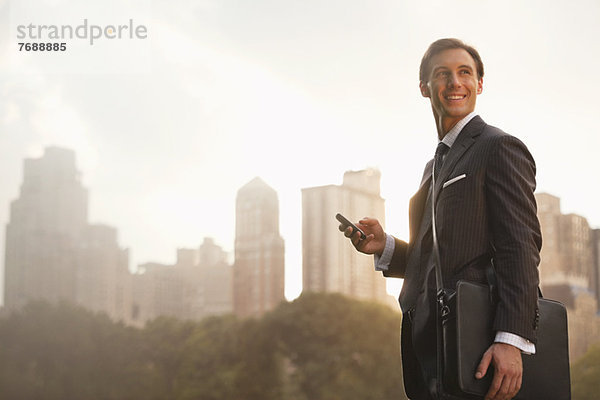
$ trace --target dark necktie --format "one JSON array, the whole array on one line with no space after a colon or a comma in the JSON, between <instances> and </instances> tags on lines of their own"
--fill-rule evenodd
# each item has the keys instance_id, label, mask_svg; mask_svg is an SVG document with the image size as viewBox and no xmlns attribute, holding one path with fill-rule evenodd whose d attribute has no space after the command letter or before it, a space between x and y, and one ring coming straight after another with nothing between
<instances>
[{"instance_id":1,"label":"dark necktie","mask_svg":"<svg viewBox=\"0 0 600 400\"><path fill-rule=\"evenodd\" d=\"M439 176L439 173L443 164L444 159L444 155L448 152L449 148L447 145L442 142L440 142L437 147L436 150L434 158L434 176L436 180Z\"/></svg>"}]
</instances>

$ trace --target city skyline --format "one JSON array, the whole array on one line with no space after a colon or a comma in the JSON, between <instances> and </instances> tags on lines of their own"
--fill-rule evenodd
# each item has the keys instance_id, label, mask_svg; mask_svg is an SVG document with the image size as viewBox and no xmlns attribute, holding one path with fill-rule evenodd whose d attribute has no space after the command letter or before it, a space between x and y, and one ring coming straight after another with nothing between
<instances>
[{"instance_id":1,"label":"city skyline","mask_svg":"<svg viewBox=\"0 0 600 400\"><path fill-rule=\"evenodd\" d=\"M189 1L119 2L0 0L0 91L0 148L4 149L0 164L0 224L7 225L9 202L16 198L22 174L20 166L24 157L38 157L48 144L75 149L84 185L91 189L90 222L119 226L119 244L130 249L131 265L152 261L173 264L177 246L192 247L209 234L229 252L233 252L235 191L257 175L278 191L281 208L281 234L286 240L286 282L298 282L285 293L291 299L301 292L301 188L337 183L345 171L376 167L382 172L381 194L386 200L386 221L389 232L402 238L408 238L408 200L416 190L425 162L432 157L436 138L429 103L419 95L417 77L419 61L428 44L439 37L458 37L480 49L486 68L484 87L477 109L483 119L522 139L530 149L538 165L538 191L560 195L564 212L582 213L593 227L600 225L600 191L595 186L600 135L595 124L600 83L588 76L600 60L600 46L588 42L599 34L600 4L590 1L572 5L535 2L474 3L467 0L407 3L388 1L367 4L363 2L271 2ZM97 24L133 20L148 27L147 42L120 41L117 53L103 41L83 49L107 56L100 59L83 57L75 43L63 54L22 54L16 48L14 24L80 24L84 17ZM29 10L24 17L15 12L16 6ZM141 44L151 46L141 55ZM469 24L449 24L466 19Z\"/></svg>"},{"instance_id":2,"label":"city skyline","mask_svg":"<svg viewBox=\"0 0 600 400\"><path fill-rule=\"evenodd\" d=\"M93 311L105 313L113 320L140 327L162 315L183 320L201 320L207 317L232 313L241 318L258 317L276 308L285 301L284 256L285 241L279 232L279 202L277 192L258 176L237 190L236 202L235 257L233 264L227 262L226 252L208 237L196 248L176 248L177 262L170 265L153 262L138 265L134 274L129 269L129 250L119 246L116 227L88 223L88 188L82 185L74 150L49 146L40 158L24 159L24 175L19 197L10 204L11 217L6 229L5 257L6 275L6 311L20 310L32 300L43 300L53 303L66 301ZM344 172L342 184L302 188L302 292L320 292L339 293L352 298L383 303L399 313L398 302L386 293L386 279L372 268L372 258L356 252L339 230L329 224L330 216L339 211L353 220L364 210L385 224L384 200L380 194L381 173L374 169ZM540 226L545 245L540 254L539 276L541 289L547 297L561 302L569 309L570 359L581 357L597 340L600 329L598 302L600 298L600 229L593 229L582 215L561 213L560 198L547 193L537 193L536 197Z\"/></svg>"},{"instance_id":3,"label":"city skyline","mask_svg":"<svg viewBox=\"0 0 600 400\"><path fill-rule=\"evenodd\" d=\"M67 160L72 163L73 167L67 166L68 174L72 175L74 180L78 185L76 190L81 192L84 194L78 196L74 199L65 198L59 201L73 202L74 201L78 204L77 207L66 207L58 203L56 205L57 209L64 214L68 210L75 208L77 210L81 209L78 214L81 214L82 216L75 215L75 219L79 218L81 225L87 220L87 203L93 200L92 196L88 196L88 192L94 190L85 186L81 186L80 181L84 178L79 171L75 169L71 171L69 168L77 168L76 162L77 156L71 149L68 149L56 147L50 147L45 149L44 157L31 159L29 158L24 160L23 165L29 166L30 171L45 171L52 165L48 163L54 158L58 160L61 157L67 156ZM381 177L380 171L371 169L364 169L366 170L354 171L346 171L342 185L338 186L332 183L326 185L321 187L308 187L300 189L304 194L304 195L315 190L330 189L329 192L334 189L344 189L348 190L353 186L364 184L366 188L359 191L373 191L373 193L377 193L376 198L380 198L382 207L385 199L379 197L379 181ZM278 225L279 214L278 209L281 205L277 204L277 191L270 187L259 177L255 177L240 188L243 193L246 187L259 188L266 188L267 192L272 192L275 200L269 200L269 202L274 201L275 207L273 216L268 217L269 221L266 221L266 226L272 226L276 227L267 229L274 229L278 232L277 224ZM586 221L589 225L589 229L595 229L594 225L589 223L586 218L577 213L565 213L560 205L560 197L549 193L541 192L536 192L536 197L545 199L549 197L555 199L556 205L553 206L556 213L580 220ZM301 282L289 282L286 277L284 281L286 288L286 300L292 300L299 295L304 288ZM167 264L158 262L157 260L152 260L148 259L136 264L127 261L130 272L143 272L144 265L151 265L149 264L167 266ZM401 280L395 279L387 279L388 288L387 293L395 297L397 296L401 287ZM110 226L98 225L96 224L99 228L111 230L111 234L114 238L112 240L117 246L123 246L118 239L119 228L118 223L115 222L115 224ZM177 265L180 261L180 251L192 251L186 249L186 246L179 245L171 250L177 259L169 265ZM57 221L58 215L53 215L47 207L42 214L47 216L43 219L48 221L44 223L47 225ZM225 251L224 256L230 266L234 266L234 256L233 252ZM196 247L203 239L206 243L207 238L211 243L215 242L212 235L208 235L202 238L199 238L197 243L193 246L187 246L190 247ZM290 297L288 294L290 285L294 288L300 287L295 297ZM255 226L256 222L243 221L244 230L252 229L251 226ZM28 174L30 182L38 176L39 172L29 172ZM557 240L545 235L547 242L546 248ZM329 230L330 231L336 231L335 234L337 234L337 223L335 220ZM45 183L45 190L49 190L53 180ZM19 204L23 202L23 198L19 198L12 201L16 204ZM538 210L540 212L545 212L546 203L542 203L542 209ZM126 253L129 253L135 250L124 246ZM312 227L308 225L303 229L307 229L306 232L312 232ZM343 242L347 241L339 232L339 239ZM342 201L340 204L346 204L346 207L353 202ZM352 214L356 214L356 205L353 205ZM23 212L18 212L19 218L24 218ZM371 175L375 174L376 179L372 181ZM334 205L335 201L327 206L330 208ZM236 217L236 223L239 227L240 222ZM307 271L303 268L301 273L305 274ZM347 183L349 182L353 182L349 177L357 181L353 183ZM21 204L18 209L25 209ZM370 205L366 208L370 209L374 206ZM287 259L285 265L285 270L287 270ZM303 212L307 211L304 204ZM283 242L287 239L283 236L282 236ZM225 249L227 248L219 245L218 247ZM3 286L4 293L7 293L3 284ZM381 218L385 222L385 215ZM32 217L28 217L28 219L35 218L33 215ZM78 197L82 197L83 200L79 200ZM350 249L350 245L348 243L348 249ZM370 263L369 265L365 268L370 268ZM90 227L94 227L94 225L89 225ZM355 254L352 250L350 253ZM27 184L27 182L23 182L23 184ZM253 198L254 194L249 198ZM57 229L65 229L60 227ZM552 282L556 283L556 279ZM31 187L27 190L30 191ZM328 236L329 232L325 235ZM324 195L327 192L323 192ZM303 246L302 243L299 245Z\"/></svg>"}]
</instances>

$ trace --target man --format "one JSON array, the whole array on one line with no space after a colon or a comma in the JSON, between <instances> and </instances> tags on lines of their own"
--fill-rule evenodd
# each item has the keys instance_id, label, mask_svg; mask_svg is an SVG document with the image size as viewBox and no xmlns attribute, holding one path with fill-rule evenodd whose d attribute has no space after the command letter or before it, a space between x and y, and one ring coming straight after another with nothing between
<instances>
[{"instance_id":1,"label":"man","mask_svg":"<svg viewBox=\"0 0 600 400\"><path fill-rule=\"evenodd\" d=\"M483 356L476 372L476 378L481 379L493 365L493 379L485 400L507 400L515 396L520 389L522 376L521 353L534 353L537 324L537 298L539 253L541 246L541 236L534 195L535 183L535 162L521 141L487 124L474 112L477 98L483 87L483 64L477 50L456 39L442 39L432 43L422 59L420 70L420 89L422 96L430 100L439 140L436 157L435 188L432 188L433 159L426 165L420 188L410 202L409 218L411 239L408 243L386 234L377 220L370 218L361 219L356 225L368 235L363 241L350 227L340 226L360 252L375 255L376 269L383 271L384 276L405 278L399 300L404 316L402 324L402 352L405 389L411 399L435 399L436 375L435 273L432 267L431 201L435 204L436 228L445 287L454 287L460 279L483 283L487 282L485 271L492 259L498 282L499 299L494 322L496 339Z\"/></svg>"}]
</instances>

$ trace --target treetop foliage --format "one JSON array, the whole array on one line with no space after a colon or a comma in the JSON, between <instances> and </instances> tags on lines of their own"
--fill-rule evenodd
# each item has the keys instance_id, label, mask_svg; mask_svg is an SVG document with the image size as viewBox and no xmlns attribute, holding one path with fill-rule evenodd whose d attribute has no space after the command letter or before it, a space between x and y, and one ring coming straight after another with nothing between
<instances>
[{"instance_id":1,"label":"treetop foliage","mask_svg":"<svg viewBox=\"0 0 600 400\"><path fill-rule=\"evenodd\" d=\"M231 315L208 318L195 322L162 317L148 323L143 330L113 322L103 314L96 314L70 304L31 303L19 311L0 319L0 399L97 399L308 400L379 400L404 398L399 350L400 315L380 305L349 299L340 295L308 293L289 303L285 303L260 318L242 320Z\"/></svg>"}]
</instances>

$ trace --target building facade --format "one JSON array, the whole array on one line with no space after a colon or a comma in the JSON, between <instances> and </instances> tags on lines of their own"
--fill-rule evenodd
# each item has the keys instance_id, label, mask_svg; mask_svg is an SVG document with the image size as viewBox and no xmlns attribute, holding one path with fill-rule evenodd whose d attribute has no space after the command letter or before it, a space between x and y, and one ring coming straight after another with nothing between
<instances>
[{"instance_id":1,"label":"building facade","mask_svg":"<svg viewBox=\"0 0 600 400\"><path fill-rule=\"evenodd\" d=\"M598 315L598 257L596 252L597 236L584 217L574 214L561 214L559 197L540 192L536 197L543 242L539 269L540 275L540 286L545 297L560 301L567 307L568 313L570 359L574 361L585 353L591 345L599 342L600 328L600 319Z\"/></svg>"},{"instance_id":2,"label":"building facade","mask_svg":"<svg viewBox=\"0 0 600 400\"><path fill-rule=\"evenodd\" d=\"M358 171L349 171L344 174L342 185L329 185L302 189L302 225L303 291L328 292L335 292L359 299L389 303L385 281L382 274L374 271L372 257L357 252L338 229L339 224L335 218L336 213L340 213L350 220L355 221L366 215L377 218L385 226L385 207L384 200L380 195L380 171L372 169Z\"/></svg>"},{"instance_id":3,"label":"building facade","mask_svg":"<svg viewBox=\"0 0 600 400\"><path fill-rule=\"evenodd\" d=\"M51 301L65 300L75 302L77 297L77 259L82 246L81 238L87 228L88 202L88 192L82 185L75 164L75 153L69 150L51 147L46 149L42 158L29 158L24 161L24 176L18 199L12 202L10 208L10 219L6 229L5 274L5 306L10 309L18 308L32 300L41 299Z\"/></svg>"},{"instance_id":4,"label":"building facade","mask_svg":"<svg viewBox=\"0 0 600 400\"><path fill-rule=\"evenodd\" d=\"M24 160L24 177L18 198L11 203L10 220L6 228L5 265L5 304L8 309L18 309L33 300L66 301L79 304L92 310L105 312L114 319L128 321L131 309L131 295L128 265L128 251L120 248L117 242L117 231L113 228L101 225L89 225L88 220L88 193L81 183L73 151L56 147L48 147L41 158L29 158Z\"/></svg>"},{"instance_id":5,"label":"building facade","mask_svg":"<svg viewBox=\"0 0 600 400\"><path fill-rule=\"evenodd\" d=\"M117 230L110 226L95 224L87 227L82 238L84 244L82 250L79 254L77 274L77 303L88 309L99 312L106 312L112 319L129 322L131 316L132 297L131 276L128 268L129 262L129 251L119 247L117 239Z\"/></svg>"},{"instance_id":6,"label":"building facade","mask_svg":"<svg viewBox=\"0 0 600 400\"><path fill-rule=\"evenodd\" d=\"M236 224L234 274L234 308L236 315L243 317L258 316L272 309L285 299L284 294L284 242L279 232L279 206L277 193L261 179L257 177L238 190L236 201Z\"/></svg>"},{"instance_id":7,"label":"building facade","mask_svg":"<svg viewBox=\"0 0 600 400\"><path fill-rule=\"evenodd\" d=\"M227 260L227 253L210 238L205 238L201 246L197 249L189 249L183 248L177 250L177 262L173 265L168 265L156 263L148 263L140 265L137 272L133 277L133 321L137 326L142 326L148 321L161 316L165 316L189 320L200 320L208 316L233 313L233 271Z\"/></svg>"},{"instance_id":8,"label":"building facade","mask_svg":"<svg viewBox=\"0 0 600 400\"><path fill-rule=\"evenodd\" d=\"M233 313L233 267L227 262L227 253L210 238L205 238L203 243L199 248L199 264L200 268L199 273L202 279L202 291L203 295L202 312L203 315L219 315Z\"/></svg>"}]
</instances>

